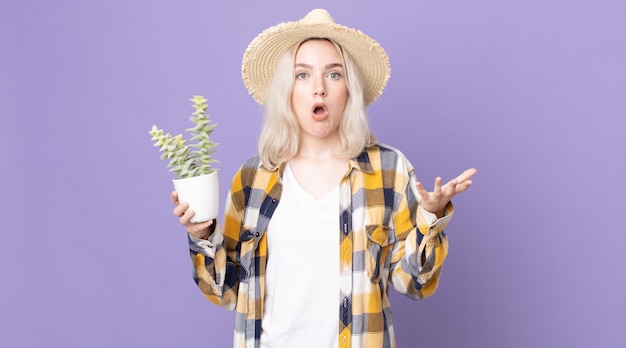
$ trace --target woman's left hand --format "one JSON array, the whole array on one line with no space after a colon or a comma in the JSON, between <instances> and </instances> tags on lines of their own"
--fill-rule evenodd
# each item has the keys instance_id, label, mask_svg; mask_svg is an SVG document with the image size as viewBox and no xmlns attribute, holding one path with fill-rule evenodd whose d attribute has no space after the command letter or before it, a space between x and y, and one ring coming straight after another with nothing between
<instances>
[{"instance_id":1,"label":"woman's left hand","mask_svg":"<svg viewBox=\"0 0 626 348\"><path fill-rule=\"evenodd\" d=\"M438 218L443 216L445 207L454 196L468 189L472 182L470 179L477 171L474 167L466 170L458 176L442 186L442 178L438 177L436 178L433 192L429 192L424 188L420 182L417 182L417 188L418 192L421 196L421 203L424 209L437 215Z\"/></svg>"}]
</instances>

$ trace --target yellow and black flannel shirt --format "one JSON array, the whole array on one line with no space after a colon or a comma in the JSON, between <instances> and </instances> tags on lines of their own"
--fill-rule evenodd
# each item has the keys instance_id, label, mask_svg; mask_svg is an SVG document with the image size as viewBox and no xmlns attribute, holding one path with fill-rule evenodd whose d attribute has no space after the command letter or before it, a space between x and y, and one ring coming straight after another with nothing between
<instances>
[{"instance_id":1,"label":"yellow and black flannel shirt","mask_svg":"<svg viewBox=\"0 0 626 348\"><path fill-rule=\"evenodd\" d=\"M337 229L340 239L340 286L337 290L342 300L337 312L338 328L338 347L395 347L393 323L388 296L389 282L398 291L413 299L425 298L435 292L448 248L447 238L443 231L453 213L452 203L446 207L444 216L439 219L421 207L413 167L400 151L387 145L377 144L368 148L358 157L350 160L349 169L340 184L340 203ZM264 304L265 276L267 253L266 230L273 213L280 201L282 189L281 178L284 165L274 171L267 171L257 156L246 162L234 176L227 200L222 229L218 228L206 241L189 237L191 259L194 265L194 278L200 289L209 300L230 310L236 310L234 347L259 347ZM293 262L311 262L311 260L293 260Z\"/></svg>"}]
</instances>

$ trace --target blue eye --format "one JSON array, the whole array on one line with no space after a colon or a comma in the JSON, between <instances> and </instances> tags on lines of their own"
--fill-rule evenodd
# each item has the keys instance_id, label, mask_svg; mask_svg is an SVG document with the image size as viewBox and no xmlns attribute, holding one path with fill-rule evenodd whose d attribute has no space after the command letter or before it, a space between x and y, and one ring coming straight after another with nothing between
<instances>
[{"instance_id":1,"label":"blue eye","mask_svg":"<svg viewBox=\"0 0 626 348\"><path fill-rule=\"evenodd\" d=\"M296 74L296 79L306 79L308 76L309 75L305 72L301 72Z\"/></svg>"},{"instance_id":2,"label":"blue eye","mask_svg":"<svg viewBox=\"0 0 626 348\"><path fill-rule=\"evenodd\" d=\"M336 80L341 78L341 74L337 72L332 72L328 75L331 79L335 79Z\"/></svg>"}]
</instances>

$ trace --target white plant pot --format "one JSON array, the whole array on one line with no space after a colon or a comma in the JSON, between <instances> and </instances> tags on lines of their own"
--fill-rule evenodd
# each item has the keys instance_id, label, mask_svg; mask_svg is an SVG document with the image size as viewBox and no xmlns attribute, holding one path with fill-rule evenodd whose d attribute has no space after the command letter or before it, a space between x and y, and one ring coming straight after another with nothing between
<instances>
[{"instance_id":1,"label":"white plant pot","mask_svg":"<svg viewBox=\"0 0 626 348\"><path fill-rule=\"evenodd\" d=\"M219 210L219 183L217 171L212 173L189 178L177 179L173 180L174 189L178 193L179 203L188 202L189 208L195 212L195 215L191 218L190 222L203 222L217 218Z\"/></svg>"}]
</instances>

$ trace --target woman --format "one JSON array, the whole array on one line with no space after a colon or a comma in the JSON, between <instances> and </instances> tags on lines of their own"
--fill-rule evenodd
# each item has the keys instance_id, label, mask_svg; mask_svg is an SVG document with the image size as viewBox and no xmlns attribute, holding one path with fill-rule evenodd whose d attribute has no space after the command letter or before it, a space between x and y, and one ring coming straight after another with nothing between
<instances>
[{"instance_id":1,"label":"woman","mask_svg":"<svg viewBox=\"0 0 626 348\"><path fill-rule=\"evenodd\" d=\"M234 347L395 347L393 324L387 293L390 282L399 291L416 300L431 295L436 289L447 250L447 238L443 231L454 211L450 199L470 186L475 169L469 169L445 185L437 177L433 192L428 192L416 179L412 166L398 149L377 143L369 131L365 108L381 94L389 76L388 57L378 43L360 32L336 24L325 10L314 10L301 20L268 28L252 41L244 56L242 71L244 82L255 100L267 107L259 144L259 154L245 163L234 177L226 205L223 230L216 229L215 221L194 224L189 222L194 213L172 193L174 212L188 231L195 280L207 299L236 312Z\"/></svg>"}]
</instances>

